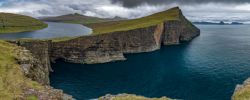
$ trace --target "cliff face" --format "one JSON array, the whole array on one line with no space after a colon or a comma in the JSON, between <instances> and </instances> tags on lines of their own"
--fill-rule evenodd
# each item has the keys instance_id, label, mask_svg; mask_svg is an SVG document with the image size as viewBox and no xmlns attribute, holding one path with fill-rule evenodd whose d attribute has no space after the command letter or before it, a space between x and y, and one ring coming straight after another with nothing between
<instances>
[{"instance_id":1,"label":"cliff face","mask_svg":"<svg viewBox=\"0 0 250 100\"><path fill-rule=\"evenodd\" d=\"M39 83L46 83L46 79L44 78L42 77L47 77L48 76L44 73L49 73L41 70L45 69L40 65L45 62L42 60L38 60L30 51L23 47L20 47L16 45L3 41L0 40L0 72L1 70L0 77L0 99L3 100L71 100L72 98L71 96L64 94L62 90L53 89L52 87L41 84ZM38 69L38 67L42 67L38 70L34 70ZM27 77L29 77L33 78L32 80ZM38 77L40 77L43 79L38 79ZM41 77L41 75L45 76Z\"/></svg>"},{"instance_id":2,"label":"cliff face","mask_svg":"<svg viewBox=\"0 0 250 100\"><path fill-rule=\"evenodd\" d=\"M24 70L25 74L27 77L44 85L49 85L49 72L51 71L50 62L50 45L51 41L37 41L21 40L19 41L15 41L15 43L19 46L24 47L27 49L26 52L30 52L32 56L30 56L24 55L22 59L19 60L19 62Z\"/></svg>"},{"instance_id":3,"label":"cliff face","mask_svg":"<svg viewBox=\"0 0 250 100\"><path fill-rule=\"evenodd\" d=\"M85 63L89 64L96 63L103 63L118 60L125 60L124 56L122 55L125 53L132 53L147 52L156 50L160 48L160 43L161 35L163 30L162 25L155 25L157 26L152 26L150 27L133 30L120 32L116 32L107 34L93 36L81 37L72 40L52 43L52 47L51 58L55 60L56 59L60 58L64 59L69 62L78 63Z\"/></svg>"},{"instance_id":4,"label":"cliff face","mask_svg":"<svg viewBox=\"0 0 250 100\"><path fill-rule=\"evenodd\" d=\"M86 36L66 41L56 42L52 42L51 59L54 60L59 59L63 59L68 62L93 64L94 63L104 63L119 60L125 60L123 54L132 53L150 52L161 48L161 44L167 45L178 44L182 42L190 41L191 40L200 34L200 30L193 25L183 16L181 11L179 15L179 20L166 21L153 26L125 31L121 31L103 34L102 35Z\"/></svg>"}]
</instances>

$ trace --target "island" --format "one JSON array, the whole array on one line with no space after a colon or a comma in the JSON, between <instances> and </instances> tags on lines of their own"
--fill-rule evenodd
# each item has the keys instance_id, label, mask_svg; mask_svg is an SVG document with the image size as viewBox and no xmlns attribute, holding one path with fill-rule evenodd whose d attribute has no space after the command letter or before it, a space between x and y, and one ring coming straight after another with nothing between
<instances>
[{"instance_id":1,"label":"island","mask_svg":"<svg viewBox=\"0 0 250 100\"><path fill-rule=\"evenodd\" d=\"M37 19L27 16L15 14L7 13L0 13L0 34L7 33L15 33L20 32L33 31L45 28L48 26L47 24Z\"/></svg>"},{"instance_id":2,"label":"island","mask_svg":"<svg viewBox=\"0 0 250 100\"><path fill-rule=\"evenodd\" d=\"M87 24L94 23L105 22L112 21L127 20L126 18L117 17L111 18L101 18L89 16L82 15L78 13L73 13L75 14L70 14L58 16L48 17L41 18L39 19L43 21L54 22L70 23L81 24Z\"/></svg>"}]
</instances>

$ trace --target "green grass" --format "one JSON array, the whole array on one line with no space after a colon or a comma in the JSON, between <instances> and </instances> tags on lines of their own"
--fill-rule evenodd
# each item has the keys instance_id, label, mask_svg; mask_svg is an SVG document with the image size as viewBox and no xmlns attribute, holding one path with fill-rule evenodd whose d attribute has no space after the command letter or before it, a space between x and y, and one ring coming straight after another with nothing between
<instances>
[{"instance_id":1,"label":"green grass","mask_svg":"<svg viewBox=\"0 0 250 100\"><path fill-rule=\"evenodd\" d=\"M250 85L247 85L245 86L239 90L237 92L236 90L236 94L235 92L232 99L235 100L250 100Z\"/></svg>"},{"instance_id":2,"label":"green grass","mask_svg":"<svg viewBox=\"0 0 250 100\"><path fill-rule=\"evenodd\" d=\"M32 95L33 96L29 96L28 95L27 100L39 100L37 97Z\"/></svg>"},{"instance_id":3,"label":"green grass","mask_svg":"<svg viewBox=\"0 0 250 100\"><path fill-rule=\"evenodd\" d=\"M93 34L101 34L113 32L120 31L132 30L133 29L142 28L151 26L156 25L165 21L170 20L179 20L180 10L180 9L176 7L176 8L169 9L169 10L157 13L152 15L137 19L127 20L120 21L106 22L100 23L88 24L87 26L91 27L93 30Z\"/></svg>"},{"instance_id":4,"label":"green grass","mask_svg":"<svg viewBox=\"0 0 250 100\"><path fill-rule=\"evenodd\" d=\"M22 96L23 90L23 89L28 88L41 89L42 87L41 85L36 82L32 81L24 76L23 72L22 72L20 67L16 60L16 59L18 56L18 52L19 47L1 40L0 41L0 98L3 100L13 100L17 98Z\"/></svg>"},{"instance_id":5,"label":"green grass","mask_svg":"<svg viewBox=\"0 0 250 100\"><path fill-rule=\"evenodd\" d=\"M39 20L36 19L31 17L22 15L7 13L0 13L0 34L7 33L26 32L24 31L33 31L41 29L47 27L48 25Z\"/></svg>"}]
</instances>

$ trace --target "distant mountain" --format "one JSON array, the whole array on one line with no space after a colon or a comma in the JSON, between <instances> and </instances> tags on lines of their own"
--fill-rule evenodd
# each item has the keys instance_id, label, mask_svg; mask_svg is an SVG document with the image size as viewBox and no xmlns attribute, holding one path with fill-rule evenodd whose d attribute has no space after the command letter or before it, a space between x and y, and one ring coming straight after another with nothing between
<instances>
[{"instance_id":1,"label":"distant mountain","mask_svg":"<svg viewBox=\"0 0 250 100\"><path fill-rule=\"evenodd\" d=\"M220 23L212 22L193 22L193 24L197 24L206 25L242 25L243 23L238 22L226 23L223 21L218 22Z\"/></svg>"},{"instance_id":2,"label":"distant mountain","mask_svg":"<svg viewBox=\"0 0 250 100\"><path fill-rule=\"evenodd\" d=\"M42 21L55 22L59 22L72 23L85 24L96 23L101 22L114 21L123 20L127 20L124 18L119 17L109 18L102 18L87 16L76 13L75 14L71 14L59 16L53 17L41 18Z\"/></svg>"}]
</instances>

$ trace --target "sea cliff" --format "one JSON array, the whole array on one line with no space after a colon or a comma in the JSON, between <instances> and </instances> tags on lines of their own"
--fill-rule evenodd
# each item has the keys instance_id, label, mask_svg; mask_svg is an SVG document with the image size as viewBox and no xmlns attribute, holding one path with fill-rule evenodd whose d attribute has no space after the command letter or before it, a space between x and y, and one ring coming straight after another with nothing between
<instances>
[{"instance_id":1,"label":"sea cliff","mask_svg":"<svg viewBox=\"0 0 250 100\"><path fill-rule=\"evenodd\" d=\"M132 27L125 22L119 23L115 26L123 26L121 27L117 27L114 31L105 29L105 33L95 35L78 37L62 41L44 40L24 40L8 41L18 46L25 48L33 57L27 57L33 59L25 59L20 61L21 67L23 68L25 76L43 85L49 85L49 73L52 69L49 62L54 62L58 59L62 59L67 62L76 63L88 64L105 63L114 61L125 60L124 54L135 53L151 52L160 49L164 45L175 45L179 44L183 42L191 41L195 37L200 35L200 30L187 20L183 15L180 9L178 7L176 8L170 9L171 14L165 19L165 12L162 12L164 16L161 16L163 19L156 22L150 24L143 22L145 25L140 26ZM64 97L62 92L59 94ZM171 15L173 11L175 15ZM135 20L134 23L139 21ZM152 18L153 15L149 17ZM144 19L140 21L145 21Z\"/></svg>"},{"instance_id":2,"label":"sea cliff","mask_svg":"<svg viewBox=\"0 0 250 100\"><path fill-rule=\"evenodd\" d=\"M50 56L52 61L59 59L63 59L68 62L88 64L103 63L120 60L125 60L124 54L132 53L136 53L149 52L154 51L160 49L162 45L169 45L178 44L184 42L190 41L197 36L200 35L200 30L187 20L183 15L179 8L173 8L174 12L179 13L174 17L178 17L174 20L164 20L160 22L144 27L126 30L122 29L117 31L113 31L106 33L98 35L86 36L80 37L65 41L56 42L52 42L51 49L51 54ZM121 24L118 25L122 26ZM95 27L94 30L95 32Z\"/></svg>"},{"instance_id":3,"label":"sea cliff","mask_svg":"<svg viewBox=\"0 0 250 100\"><path fill-rule=\"evenodd\" d=\"M54 89L48 85L47 80L47 79L43 77L48 77L46 73L50 73L47 71L43 71L44 65L44 60L37 59L30 51L25 48L3 41L0 41L0 94L0 99L3 100L56 100L67 100L72 99L72 97L66 94L64 94L62 90L60 90Z\"/></svg>"}]
</instances>

